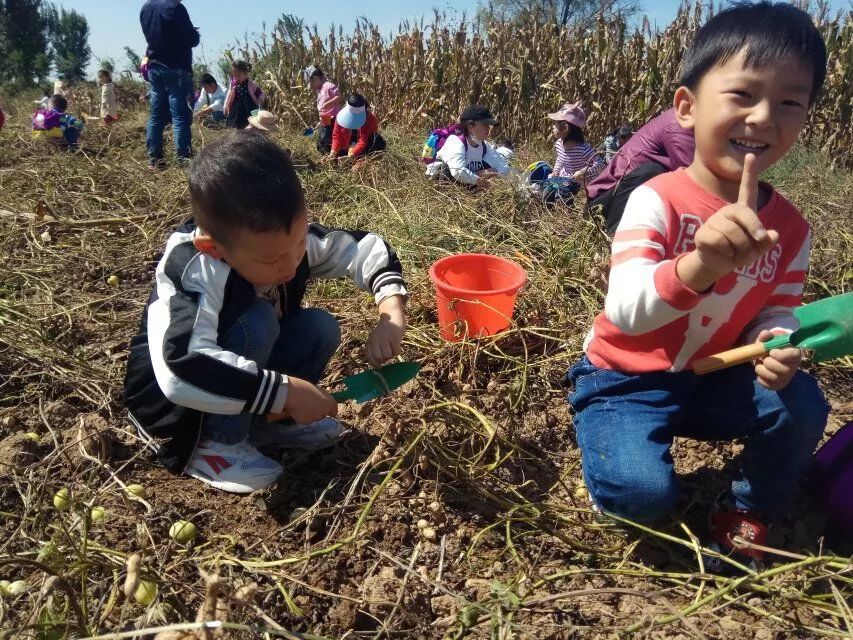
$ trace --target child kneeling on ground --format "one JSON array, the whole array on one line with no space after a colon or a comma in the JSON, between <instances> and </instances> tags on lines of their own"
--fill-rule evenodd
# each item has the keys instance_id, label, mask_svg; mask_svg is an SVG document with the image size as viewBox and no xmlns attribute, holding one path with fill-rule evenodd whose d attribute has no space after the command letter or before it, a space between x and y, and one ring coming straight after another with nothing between
<instances>
[{"instance_id":1,"label":"child kneeling on ground","mask_svg":"<svg viewBox=\"0 0 853 640\"><path fill-rule=\"evenodd\" d=\"M360 289L373 293L378 306L379 321L367 340L367 355L373 365L399 355L406 324L404 312L405 286L398 256L379 236L364 232L329 229L309 222L304 194L289 155L266 136L250 131L239 131L207 145L189 167L188 180L194 220L171 235L156 270L155 287L143 316L139 333L132 339L125 383L125 399L131 418L145 440L150 440L161 462L173 473L185 473L222 490L245 494L271 485L282 472L280 464L257 451L259 446L295 447L312 451L336 443L342 428L335 419L337 404L329 393L316 386L340 343L339 322L325 310L300 308L308 279L350 277Z\"/></svg>"},{"instance_id":2,"label":"child kneeling on ground","mask_svg":"<svg viewBox=\"0 0 853 640\"><path fill-rule=\"evenodd\" d=\"M695 131L696 151L691 166L655 177L632 192L613 242L610 276L604 311L597 317L585 343L585 356L568 371L578 444L582 452L584 478L596 508L636 522L652 522L665 516L677 503L678 492L670 449L674 436L713 441L743 439L740 473L710 513L712 546L746 564L759 565L761 551L738 543L737 537L764 546L768 522L784 515L825 427L829 408L814 378L797 369L802 355L797 348L777 349L758 362L699 377L691 369L696 360L747 342L764 341L798 327L793 308L800 305L809 262L810 229L800 212L768 184L759 182L758 176L781 159L794 144L826 76L826 47L808 15L790 4L741 5L718 14L701 29L686 56L673 108L681 126ZM706 565L716 571L731 567L713 556Z\"/></svg>"},{"instance_id":3,"label":"child kneeling on ground","mask_svg":"<svg viewBox=\"0 0 853 640\"><path fill-rule=\"evenodd\" d=\"M46 139L57 143L64 148L77 149L79 138L84 128L84 122L65 112L68 106L67 100L63 95L56 94L51 97L48 110L38 109L32 118L32 140Z\"/></svg>"},{"instance_id":4,"label":"child kneeling on ground","mask_svg":"<svg viewBox=\"0 0 853 640\"><path fill-rule=\"evenodd\" d=\"M486 142L493 127L498 122L484 106L472 105L461 114L458 125L452 134L446 136L433 161L426 168L427 175L431 177L448 177L470 187L487 186L492 178L509 175L510 169L505 158L496 152L495 146Z\"/></svg>"}]
</instances>

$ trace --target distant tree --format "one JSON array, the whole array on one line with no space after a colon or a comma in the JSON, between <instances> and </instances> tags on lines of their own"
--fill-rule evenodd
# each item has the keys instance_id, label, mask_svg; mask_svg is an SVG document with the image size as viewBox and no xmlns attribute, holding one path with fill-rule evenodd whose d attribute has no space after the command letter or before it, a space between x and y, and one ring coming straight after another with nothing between
<instances>
[{"instance_id":1,"label":"distant tree","mask_svg":"<svg viewBox=\"0 0 853 640\"><path fill-rule=\"evenodd\" d=\"M42 81L48 76L50 69L50 61L46 31L46 23L41 11L43 6L42 0L0 0L0 85L32 86L35 80Z\"/></svg>"},{"instance_id":2,"label":"distant tree","mask_svg":"<svg viewBox=\"0 0 853 640\"><path fill-rule=\"evenodd\" d=\"M115 60L111 57L107 56L108 57L98 58L97 61L99 70L102 69L108 71L111 75L115 74L116 70L116 64Z\"/></svg>"},{"instance_id":3,"label":"distant tree","mask_svg":"<svg viewBox=\"0 0 853 640\"><path fill-rule=\"evenodd\" d=\"M231 69L234 59L232 51L230 49L223 52L223 54L218 61L218 65L221 76L218 80L226 89L229 86L231 74Z\"/></svg>"},{"instance_id":4,"label":"distant tree","mask_svg":"<svg viewBox=\"0 0 853 640\"><path fill-rule=\"evenodd\" d=\"M124 50L127 62L127 67L125 68L125 72L134 73L140 73L141 60L141 56L134 51L131 47L125 45Z\"/></svg>"},{"instance_id":5,"label":"distant tree","mask_svg":"<svg viewBox=\"0 0 853 640\"><path fill-rule=\"evenodd\" d=\"M583 27L591 24L599 15L619 13L625 16L633 15L642 8L639 0L489 0L481 3L478 13L481 18L489 18L510 19L527 15L531 15L543 21L549 21L562 26L575 25Z\"/></svg>"},{"instance_id":6,"label":"distant tree","mask_svg":"<svg viewBox=\"0 0 853 640\"><path fill-rule=\"evenodd\" d=\"M74 10L67 11L64 7L58 8L53 4L46 4L44 11L44 15L51 47L54 66L56 73L71 81L83 80L86 75L86 69L91 58L91 49L88 43L89 29L86 17Z\"/></svg>"}]
</instances>

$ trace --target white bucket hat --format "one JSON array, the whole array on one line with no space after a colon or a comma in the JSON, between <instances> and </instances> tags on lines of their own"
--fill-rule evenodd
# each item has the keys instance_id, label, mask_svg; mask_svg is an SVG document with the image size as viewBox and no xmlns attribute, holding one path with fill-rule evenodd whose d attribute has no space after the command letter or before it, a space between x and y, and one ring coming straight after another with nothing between
<instances>
[{"instance_id":1,"label":"white bucket hat","mask_svg":"<svg viewBox=\"0 0 853 640\"><path fill-rule=\"evenodd\" d=\"M343 127L349 129L358 129L365 125L367 117L367 104L365 99L359 94L353 94L348 100L346 105L339 111L336 117L336 121Z\"/></svg>"}]
</instances>

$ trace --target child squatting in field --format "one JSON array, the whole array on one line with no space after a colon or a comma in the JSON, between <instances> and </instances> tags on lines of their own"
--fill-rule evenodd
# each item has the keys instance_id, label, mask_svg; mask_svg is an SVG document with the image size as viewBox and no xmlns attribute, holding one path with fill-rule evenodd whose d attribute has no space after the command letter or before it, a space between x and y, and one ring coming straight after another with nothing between
<instances>
[{"instance_id":1,"label":"child squatting in field","mask_svg":"<svg viewBox=\"0 0 853 640\"><path fill-rule=\"evenodd\" d=\"M456 181L469 186L487 186L492 178L509 174L510 168L505 157L497 152L495 146L486 142L493 127L498 122L485 107L478 105L471 105L460 116L457 132L447 136L432 162L426 167L426 173L431 177L449 177Z\"/></svg>"},{"instance_id":2,"label":"child squatting in field","mask_svg":"<svg viewBox=\"0 0 853 640\"><path fill-rule=\"evenodd\" d=\"M194 220L172 233L156 270L155 284L137 335L132 339L125 383L125 399L131 419L171 472L185 473L222 490L244 494L271 485L283 471L280 464L257 451L259 446L295 447L312 451L335 443L341 432L335 399L317 385L340 342L339 322L325 310L301 308L308 279L350 277L360 289L374 294L380 317L366 344L368 359L375 365L399 354L406 325L404 310L406 291L400 262L392 248L372 233L331 229L309 222L304 193L288 153L267 137L254 131L239 131L207 145L189 167L188 180Z\"/></svg>"},{"instance_id":3,"label":"child squatting in field","mask_svg":"<svg viewBox=\"0 0 853 640\"><path fill-rule=\"evenodd\" d=\"M769 521L782 516L791 504L797 485L825 428L829 408L815 380L798 368L802 354L795 348L772 350L764 360L700 377L691 370L695 360L747 342L764 341L798 327L793 308L800 305L809 264L810 229L800 212L768 184L759 182L758 176L781 159L795 142L826 76L826 47L808 15L789 4L740 5L719 13L700 30L683 63L683 76L673 101L679 124L695 132L696 151L691 166L655 177L632 193L614 238L606 303L585 340L585 355L568 373L584 478L596 508L639 523L657 521L673 509L679 496L670 448L675 436L704 440L744 440L740 473L710 514L713 546L745 563L759 564L762 552L734 542L736 535L763 546ZM729 566L711 557L710 568L721 571Z\"/></svg>"}]
</instances>

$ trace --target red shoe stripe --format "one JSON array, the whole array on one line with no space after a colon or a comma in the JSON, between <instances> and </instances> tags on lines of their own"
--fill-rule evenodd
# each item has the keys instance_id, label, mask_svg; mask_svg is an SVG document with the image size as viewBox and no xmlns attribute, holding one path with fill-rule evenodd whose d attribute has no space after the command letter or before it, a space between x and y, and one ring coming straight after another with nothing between
<instances>
[{"instance_id":1,"label":"red shoe stripe","mask_svg":"<svg viewBox=\"0 0 853 640\"><path fill-rule=\"evenodd\" d=\"M230 468L233 465L224 458L217 455L203 455L201 456L208 464L214 473L219 474L222 470Z\"/></svg>"}]
</instances>

